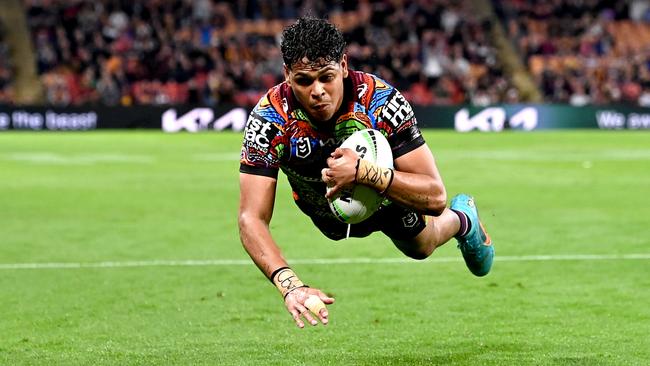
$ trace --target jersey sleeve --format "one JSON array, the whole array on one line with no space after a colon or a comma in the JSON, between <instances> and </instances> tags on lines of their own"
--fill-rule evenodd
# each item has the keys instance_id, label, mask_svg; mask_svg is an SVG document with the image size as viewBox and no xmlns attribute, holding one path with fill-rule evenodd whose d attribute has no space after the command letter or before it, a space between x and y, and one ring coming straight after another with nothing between
<instances>
[{"instance_id":1,"label":"jersey sleeve","mask_svg":"<svg viewBox=\"0 0 650 366\"><path fill-rule=\"evenodd\" d=\"M240 172L243 173L267 176L277 178L279 169L281 153L283 149L282 136L282 125L274 120L279 116L274 116L273 111L261 110L259 103L250 114L245 127L240 159Z\"/></svg>"},{"instance_id":2,"label":"jersey sleeve","mask_svg":"<svg viewBox=\"0 0 650 366\"><path fill-rule=\"evenodd\" d=\"M394 158L401 156L419 147L425 143L412 108L409 103L397 89L391 86L380 79L375 77L375 87L373 99L370 105L369 112L373 114L377 123L377 129L384 131L388 141L391 146Z\"/></svg>"}]
</instances>

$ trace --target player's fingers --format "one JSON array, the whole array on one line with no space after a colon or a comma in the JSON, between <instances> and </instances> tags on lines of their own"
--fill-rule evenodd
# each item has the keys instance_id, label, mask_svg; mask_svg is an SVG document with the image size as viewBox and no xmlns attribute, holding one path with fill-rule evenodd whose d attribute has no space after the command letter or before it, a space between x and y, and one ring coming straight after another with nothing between
<instances>
[{"instance_id":1,"label":"player's fingers","mask_svg":"<svg viewBox=\"0 0 650 366\"><path fill-rule=\"evenodd\" d=\"M327 325L329 320L328 319L328 312L325 306L323 306L318 312L314 313L319 319L323 325Z\"/></svg>"},{"instance_id":2,"label":"player's fingers","mask_svg":"<svg viewBox=\"0 0 650 366\"><path fill-rule=\"evenodd\" d=\"M319 297L320 296L312 295L307 298L304 304L313 314L317 315L321 321L325 326L328 322L328 312L326 307Z\"/></svg>"},{"instance_id":3,"label":"player's fingers","mask_svg":"<svg viewBox=\"0 0 650 366\"><path fill-rule=\"evenodd\" d=\"M329 167L331 167L335 164L336 160L334 157L331 157L327 158L326 162Z\"/></svg>"},{"instance_id":4,"label":"player's fingers","mask_svg":"<svg viewBox=\"0 0 650 366\"><path fill-rule=\"evenodd\" d=\"M302 316L313 326L317 325L318 323L313 317L309 310L305 307L301 305L296 306L296 307L299 311Z\"/></svg>"},{"instance_id":5,"label":"player's fingers","mask_svg":"<svg viewBox=\"0 0 650 366\"><path fill-rule=\"evenodd\" d=\"M340 186L338 185L334 185L332 186L328 186L328 189L325 196L327 199L331 199L336 196L339 190L340 190ZM329 183L329 180L328 182L325 183Z\"/></svg>"},{"instance_id":6,"label":"player's fingers","mask_svg":"<svg viewBox=\"0 0 650 366\"><path fill-rule=\"evenodd\" d=\"M327 174L328 168L323 168L321 171L321 177L323 182L327 183L329 178Z\"/></svg>"},{"instance_id":7,"label":"player's fingers","mask_svg":"<svg viewBox=\"0 0 650 366\"><path fill-rule=\"evenodd\" d=\"M294 309L295 310L290 310L290 312L296 324L299 328L304 328L304 324L300 316L300 312L298 310Z\"/></svg>"}]
</instances>

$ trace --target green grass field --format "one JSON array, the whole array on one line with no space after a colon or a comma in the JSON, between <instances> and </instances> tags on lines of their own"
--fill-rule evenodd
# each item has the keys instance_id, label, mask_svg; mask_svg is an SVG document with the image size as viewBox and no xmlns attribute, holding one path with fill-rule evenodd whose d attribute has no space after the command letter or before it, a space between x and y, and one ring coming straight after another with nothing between
<instances>
[{"instance_id":1,"label":"green grass field","mask_svg":"<svg viewBox=\"0 0 650 366\"><path fill-rule=\"evenodd\" d=\"M645 132L610 132L588 131L481 134L426 131L425 136L436 157L450 196L461 191L475 194L484 222L496 244L497 260L487 278L473 278L462 262L454 242L444 246L425 262L402 260L403 256L381 235L330 243L293 204L286 179L282 174L271 231L302 280L335 296L329 325L298 329L284 308L280 296L249 259L239 243L237 224L238 190L238 158L241 135L236 133L166 134L156 132L0 133L0 364L5 365L179 365L646 365L650 363L650 135Z\"/></svg>"}]
</instances>

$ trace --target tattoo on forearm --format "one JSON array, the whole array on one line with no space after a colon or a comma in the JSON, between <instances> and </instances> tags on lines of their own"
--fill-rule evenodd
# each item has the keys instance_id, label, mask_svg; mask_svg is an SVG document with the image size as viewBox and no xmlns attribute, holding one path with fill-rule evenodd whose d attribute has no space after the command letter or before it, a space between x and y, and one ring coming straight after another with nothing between
<instances>
[{"instance_id":1,"label":"tattoo on forearm","mask_svg":"<svg viewBox=\"0 0 650 366\"><path fill-rule=\"evenodd\" d=\"M370 165L364 165L359 172L360 176L359 180L369 183L373 185L383 185L386 180L386 183L389 173L388 171L382 172L382 169L376 166Z\"/></svg>"},{"instance_id":2,"label":"tattoo on forearm","mask_svg":"<svg viewBox=\"0 0 650 366\"><path fill-rule=\"evenodd\" d=\"M375 187L381 194L385 193L392 183L394 175L393 169L381 167L362 159L360 159L358 163L356 175L356 182L359 183Z\"/></svg>"}]
</instances>

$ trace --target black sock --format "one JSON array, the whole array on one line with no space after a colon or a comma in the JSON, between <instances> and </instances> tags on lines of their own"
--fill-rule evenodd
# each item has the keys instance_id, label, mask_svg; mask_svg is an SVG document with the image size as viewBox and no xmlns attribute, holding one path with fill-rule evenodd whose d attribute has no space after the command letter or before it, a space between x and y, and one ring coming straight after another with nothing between
<instances>
[{"instance_id":1,"label":"black sock","mask_svg":"<svg viewBox=\"0 0 650 366\"><path fill-rule=\"evenodd\" d=\"M471 229L471 223L469 219L466 214L460 211L451 209L453 210L452 211L458 215L460 222L460 228L458 232L455 236L458 237L462 237L466 235Z\"/></svg>"}]
</instances>

